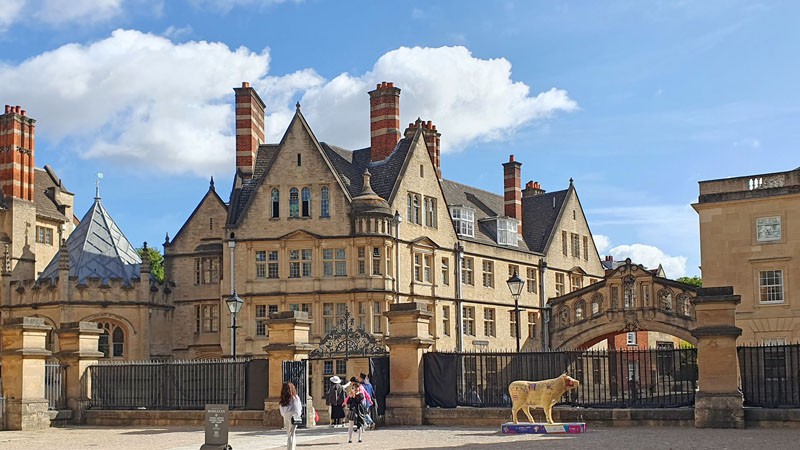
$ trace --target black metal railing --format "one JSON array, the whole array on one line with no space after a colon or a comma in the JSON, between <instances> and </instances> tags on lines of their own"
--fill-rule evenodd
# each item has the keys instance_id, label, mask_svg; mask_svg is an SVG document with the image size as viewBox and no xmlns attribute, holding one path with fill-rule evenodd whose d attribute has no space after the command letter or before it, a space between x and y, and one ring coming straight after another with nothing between
<instances>
[{"instance_id":1,"label":"black metal railing","mask_svg":"<svg viewBox=\"0 0 800 450\"><path fill-rule=\"evenodd\" d=\"M562 397L560 404L584 407L636 407L640 408L693 406L697 379L697 363L696 348L683 349L672 349L573 351L517 353L513 352L489 353L428 353L425 358L436 358L437 354L456 358L455 378L457 399L453 403L459 406L492 407L511 407L508 391L509 383L518 380L534 381L553 378L565 373L580 381L580 386ZM426 390L430 387L437 390L436 383L430 383L426 381Z\"/></svg>"},{"instance_id":2,"label":"black metal railing","mask_svg":"<svg viewBox=\"0 0 800 450\"><path fill-rule=\"evenodd\" d=\"M66 374L67 366L63 365L57 360L48 360L45 364L45 397L48 401L48 408L51 410L60 410L66 408L66 389L67 385Z\"/></svg>"},{"instance_id":3,"label":"black metal railing","mask_svg":"<svg viewBox=\"0 0 800 450\"><path fill-rule=\"evenodd\" d=\"M750 406L776 408L787 407L800 407L800 344L783 345L742 346L737 348L740 368L742 388L745 406Z\"/></svg>"},{"instance_id":4,"label":"black metal railing","mask_svg":"<svg viewBox=\"0 0 800 450\"><path fill-rule=\"evenodd\" d=\"M111 362L90 366L91 388L90 408L111 409L203 409L206 404L228 404L231 409L245 407L247 360L242 359L232 360L171 361Z\"/></svg>"}]
</instances>

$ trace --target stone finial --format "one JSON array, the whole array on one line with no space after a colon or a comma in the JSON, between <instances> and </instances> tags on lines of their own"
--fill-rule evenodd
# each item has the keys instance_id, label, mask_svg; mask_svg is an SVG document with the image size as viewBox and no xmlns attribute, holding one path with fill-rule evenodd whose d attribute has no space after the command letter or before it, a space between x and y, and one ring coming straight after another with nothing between
<instances>
[{"instance_id":1,"label":"stone finial","mask_svg":"<svg viewBox=\"0 0 800 450\"><path fill-rule=\"evenodd\" d=\"M143 249L142 256L142 263L140 268L140 272L147 273L151 272L151 265L150 260L148 254L148 247L147 242L144 241L142 251Z\"/></svg>"},{"instance_id":2,"label":"stone finial","mask_svg":"<svg viewBox=\"0 0 800 450\"><path fill-rule=\"evenodd\" d=\"M297 101L295 107L296 105L296 111L298 111L298 113L301 109L301 105L299 101Z\"/></svg>"},{"instance_id":3,"label":"stone finial","mask_svg":"<svg viewBox=\"0 0 800 450\"><path fill-rule=\"evenodd\" d=\"M215 186L214 177L212 176L211 175L209 188L211 191L215 191Z\"/></svg>"},{"instance_id":4,"label":"stone finial","mask_svg":"<svg viewBox=\"0 0 800 450\"><path fill-rule=\"evenodd\" d=\"M10 255L9 246L8 244L5 244L4 249L4 256L3 273L6 274L10 274L11 272L11 259Z\"/></svg>"},{"instance_id":5,"label":"stone finial","mask_svg":"<svg viewBox=\"0 0 800 450\"><path fill-rule=\"evenodd\" d=\"M165 238L164 245L169 245L170 243L170 238L168 233L169 232L165 233Z\"/></svg>"}]
</instances>

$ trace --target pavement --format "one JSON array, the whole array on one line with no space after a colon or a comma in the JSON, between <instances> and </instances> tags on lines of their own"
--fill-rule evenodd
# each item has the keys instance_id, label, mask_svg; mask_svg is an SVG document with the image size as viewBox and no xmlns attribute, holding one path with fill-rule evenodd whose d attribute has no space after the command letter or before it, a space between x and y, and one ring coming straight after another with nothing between
<instances>
[{"instance_id":1,"label":"pavement","mask_svg":"<svg viewBox=\"0 0 800 450\"><path fill-rule=\"evenodd\" d=\"M360 449L380 450L421 449L497 450L526 449L571 449L592 447L598 449L764 449L775 450L800 448L800 429L758 429L732 430L665 427L593 428L589 425L587 433L577 435L502 435L499 426L495 428L437 427L433 426L383 428L365 432L362 443L347 444L347 429L333 429L325 427L298 430L296 448L313 450ZM198 450L205 440L202 427L141 427L119 428L85 427L64 427L38 431L0 431L0 449L19 450L64 449L99 449ZM229 435L229 442L234 450L260 450L286 447L286 435L282 430L246 429L235 428Z\"/></svg>"}]
</instances>

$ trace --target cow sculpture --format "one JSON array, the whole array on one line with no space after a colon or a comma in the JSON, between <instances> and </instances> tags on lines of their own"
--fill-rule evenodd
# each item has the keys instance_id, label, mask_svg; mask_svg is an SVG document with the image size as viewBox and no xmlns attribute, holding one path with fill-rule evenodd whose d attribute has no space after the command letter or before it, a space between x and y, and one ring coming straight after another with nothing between
<instances>
[{"instance_id":1,"label":"cow sculpture","mask_svg":"<svg viewBox=\"0 0 800 450\"><path fill-rule=\"evenodd\" d=\"M512 402L512 407L513 423L518 423L517 415L519 410L523 410L531 423L535 422L534 421L529 409L538 407L543 409L548 423L554 423L552 419L552 408L566 392L575 389L579 386L580 382L569 376L566 373L556 378L537 381L514 381L509 386L509 392Z\"/></svg>"}]
</instances>

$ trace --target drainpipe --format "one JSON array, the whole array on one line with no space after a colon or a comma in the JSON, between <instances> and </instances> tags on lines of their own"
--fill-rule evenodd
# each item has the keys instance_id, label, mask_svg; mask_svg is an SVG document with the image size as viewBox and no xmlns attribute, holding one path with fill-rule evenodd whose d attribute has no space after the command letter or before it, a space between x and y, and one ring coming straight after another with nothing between
<instances>
[{"instance_id":1,"label":"drainpipe","mask_svg":"<svg viewBox=\"0 0 800 450\"><path fill-rule=\"evenodd\" d=\"M462 273L463 247L460 243L456 243L455 247L456 261L455 259L456 274L455 278L456 296L456 307L457 323L456 338L457 336L456 348L457 352L463 352L463 313L461 304L462 296L461 286L462 280Z\"/></svg>"},{"instance_id":2,"label":"drainpipe","mask_svg":"<svg viewBox=\"0 0 800 450\"><path fill-rule=\"evenodd\" d=\"M543 351L549 351L549 323L550 319L549 308L546 303L545 280L545 275L547 268L547 263L546 258L542 257L539 261L539 296L542 320L542 347Z\"/></svg>"},{"instance_id":3,"label":"drainpipe","mask_svg":"<svg viewBox=\"0 0 800 450\"><path fill-rule=\"evenodd\" d=\"M230 259L231 257L230 266L231 274L230 278L231 286L231 296L235 296L236 291L235 290L235 246L236 248L235 234L231 231L228 243L230 251ZM234 312L231 315L231 328L232 332L231 347L231 354L235 356L236 352L235 346L236 344L236 318Z\"/></svg>"},{"instance_id":4,"label":"drainpipe","mask_svg":"<svg viewBox=\"0 0 800 450\"><path fill-rule=\"evenodd\" d=\"M400 253L399 244L399 226L402 221L402 217L396 209L394 216L395 234L395 275L393 284L395 297L395 303L400 303L399 278L399 257Z\"/></svg>"}]
</instances>

